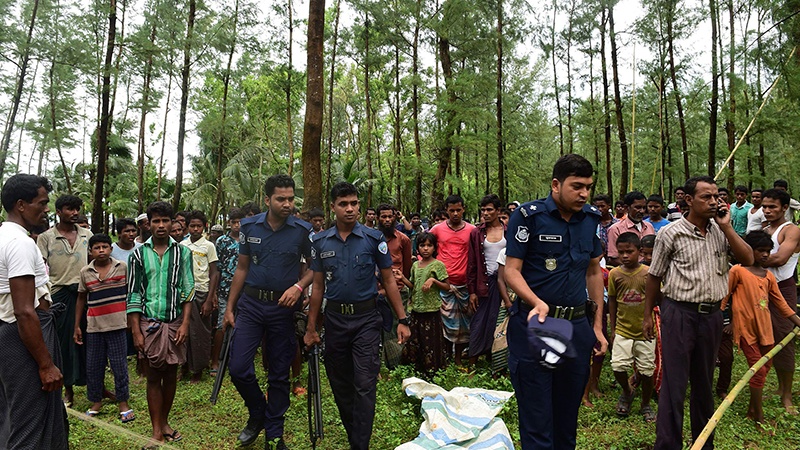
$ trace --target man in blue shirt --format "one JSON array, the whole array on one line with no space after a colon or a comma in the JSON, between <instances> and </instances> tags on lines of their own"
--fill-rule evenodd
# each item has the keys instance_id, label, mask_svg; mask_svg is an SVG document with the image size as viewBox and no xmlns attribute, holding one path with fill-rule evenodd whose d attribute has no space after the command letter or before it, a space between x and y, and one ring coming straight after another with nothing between
<instances>
[{"instance_id":1,"label":"man in blue shirt","mask_svg":"<svg viewBox=\"0 0 800 450\"><path fill-rule=\"evenodd\" d=\"M301 256L310 257L310 224L294 217L294 180L287 175L273 175L266 181L265 190L268 211L241 220L239 257L233 277L223 323L223 327L233 326L236 330L231 340L229 371L233 382L246 404L249 414L247 426L238 437L243 445L253 444L261 430L265 429L267 449L287 449L282 437L284 429L284 416L289 406L289 369L297 349L293 314L301 307L302 292L311 284L312 273L301 264ZM253 364L254 356L265 336L266 350L264 357L269 361L267 400L258 385Z\"/></svg>"},{"instance_id":2,"label":"man in blue shirt","mask_svg":"<svg viewBox=\"0 0 800 450\"><path fill-rule=\"evenodd\" d=\"M664 208L664 199L660 195L654 194L647 198L647 205L648 217L643 220L653 225L656 233L660 230L660 228L670 223L664 216L665 215Z\"/></svg>"},{"instance_id":3,"label":"man in blue shirt","mask_svg":"<svg viewBox=\"0 0 800 450\"><path fill-rule=\"evenodd\" d=\"M596 231L601 214L596 207L586 204L592 184L593 166L583 157L569 153L561 158L554 165L551 193L546 199L533 201L522 205L511 216L508 227L507 259L505 269L506 283L520 298L513 306L507 332L511 380L518 400L520 435L523 450L575 448L578 410L589 373L589 361L595 341L601 342L598 354L605 354L608 344L602 332L603 277L599 262L604 252ZM571 320L574 328L571 343L577 357L551 369L540 364L528 345L527 323L535 314L542 323L548 316ZM587 319L587 290L589 297L597 306L592 328Z\"/></svg>"},{"instance_id":4,"label":"man in blue shirt","mask_svg":"<svg viewBox=\"0 0 800 450\"><path fill-rule=\"evenodd\" d=\"M375 409L377 377L380 367L379 347L382 318L376 306L377 286L376 267L392 308L399 319L397 329L398 343L403 344L410 335L408 323L392 270L392 261L386 241L380 231L371 229L357 222L359 206L357 189L351 183L341 182L332 187L330 196L332 209L336 217L335 226L314 235L311 256L311 268L314 274L307 331L304 340L307 347L320 343L317 324L324 294L326 301L324 323L326 338L324 359L330 384L352 450L365 450L369 448Z\"/></svg>"}]
</instances>

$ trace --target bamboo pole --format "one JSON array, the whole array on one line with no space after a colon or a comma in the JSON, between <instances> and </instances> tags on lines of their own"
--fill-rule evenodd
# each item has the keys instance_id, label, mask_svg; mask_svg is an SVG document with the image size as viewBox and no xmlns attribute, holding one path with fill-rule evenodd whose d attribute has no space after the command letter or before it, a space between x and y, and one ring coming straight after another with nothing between
<instances>
[{"instance_id":1,"label":"bamboo pole","mask_svg":"<svg viewBox=\"0 0 800 450\"><path fill-rule=\"evenodd\" d=\"M769 87L760 106L754 115L748 126L727 158L713 180L718 180L723 171L727 168L728 164L744 140L754 123L756 119L770 97L775 86L782 76L781 72L775 79ZM791 60L795 53L797 47L795 45L786 61Z\"/></svg>"},{"instance_id":2,"label":"bamboo pole","mask_svg":"<svg viewBox=\"0 0 800 450\"><path fill-rule=\"evenodd\" d=\"M719 422L722 416L731 404L738 394L742 391L744 387L757 371L762 367L780 351L786 345L793 339L800 335L800 327L795 327L786 337L771 350L754 364L744 375L722 402L696 440L692 445L691 450L700 450L704 445Z\"/></svg>"}]
</instances>

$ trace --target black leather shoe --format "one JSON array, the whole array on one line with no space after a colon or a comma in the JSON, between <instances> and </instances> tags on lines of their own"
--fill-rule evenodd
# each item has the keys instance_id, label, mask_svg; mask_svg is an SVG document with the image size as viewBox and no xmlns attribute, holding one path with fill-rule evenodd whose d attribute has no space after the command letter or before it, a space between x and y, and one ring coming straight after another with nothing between
<instances>
[{"instance_id":1,"label":"black leather shoe","mask_svg":"<svg viewBox=\"0 0 800 450\"><path fill-rule=\"evenodd\" d=\"M264 427L263 422L263 418L249 418L246 426L241 432L238 437L238 439L243 446L248 446L254 443L257 438Z\"/></svg>"}]
</instances>

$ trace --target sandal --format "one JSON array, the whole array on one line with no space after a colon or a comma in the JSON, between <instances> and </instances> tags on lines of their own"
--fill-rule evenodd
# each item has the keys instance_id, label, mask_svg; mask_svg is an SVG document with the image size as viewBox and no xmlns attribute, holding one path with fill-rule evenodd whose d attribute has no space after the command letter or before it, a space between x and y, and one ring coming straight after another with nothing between
<instances>
[{"instance_id":1,"label":"sandal","mask_svg":"<svg viewBox=\"0 0 800 450\"><path fill-rule=\"evenodd\" d=\"M648 405L641 408L640 413L643 417L645 422L648 423L652 423L656 421L656 415L651 406Z\"/></svg>"},{"instance_id":2,"label":"sandal","mask_svg":"<svg viewBox=\"0 0 800 450\"><path fill-rule=\"evenodd\" d=\"M213 368L209 370L209 376L215 378L217 376L218 370L219 369L213 369Z\"/></svg>"},{"instance_id":3,"label":"sandal","mask_svg":"<svg viewBox=\"0 0 800 450\"><path fill-rule=\"evenodd\" d=\"M181 433L177 430L173 430L173 433L169 434L167 433L163 433L163 435L165 439L168 443L181 441L183 437Z\"/></svg>"},{"instance_id":4,"label":"sandal","mask_svg":"<svg viewBox=\"0 0 800 450\"><path fill-rule=\"evenodd\" d=\"M100 414L100 411L90 409L85 412L86 416L90 417L94 417Z\"/></svg>"},{"instance_id":5,"label":"sandal","mask_svg":"<svg viewBox=\"0 0 800 450\"><path fill-rule=\"evenodd\" d=\"M127 423L131 422L136 419L135 415L134 410L130 409L129 410L122 412L119 413L121 423Z\"/></svg>"},{"instance_id":6,"label":"sandal","mask_svg":"<svg viewBox=\"0 0 800 450\"><path fill-rule=\"evenodd\" d=\"M616 414L621 417L626 417L630 414L631 404L633 400L633 394L627 396L623 393L618 397L618 402L616 406Z\"/></svg>"}]
</instances>

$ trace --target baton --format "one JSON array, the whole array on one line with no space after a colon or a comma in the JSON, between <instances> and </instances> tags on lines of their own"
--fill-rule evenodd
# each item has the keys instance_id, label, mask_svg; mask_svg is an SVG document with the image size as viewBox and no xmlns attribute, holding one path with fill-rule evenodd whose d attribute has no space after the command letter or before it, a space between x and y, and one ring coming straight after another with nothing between
<instances>
[{"instance_id":1,"label":"baton","mask_svg":"<svg viewBox=\"0 0 800 450\"><path fill-rule=\"evenodd\" d=\"M229 326L224 333L220 357L220 361L211 395L209 399L212 405L215 405L224 379L225 373L228 367L231 340L231 336L233 332L233 327Z\"/></svg>"}]
</instances>

